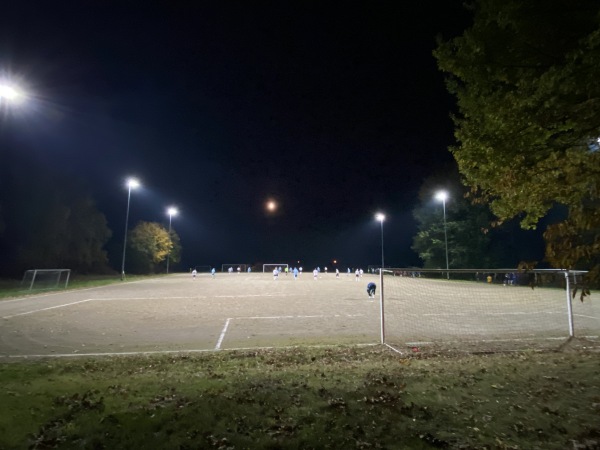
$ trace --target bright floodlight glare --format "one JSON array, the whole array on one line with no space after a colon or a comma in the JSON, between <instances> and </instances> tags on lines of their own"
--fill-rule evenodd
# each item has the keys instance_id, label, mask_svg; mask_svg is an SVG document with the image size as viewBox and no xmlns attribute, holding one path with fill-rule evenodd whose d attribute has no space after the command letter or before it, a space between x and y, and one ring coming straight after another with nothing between
<instances>
[{"instance_id":1,"label":"bright floodlight glare","mask_svg":"<svg viewBox=\"0 0 600 450\"><path fill-rule=\"evenodd\" d=\"M22 95L19 90L14 87L7 85L0 85L0 98L4 98L11 101L18 101L22 96Z\"/></svg>"},{"instance_id":2,"label":"bright floodlight glare","mask_svg":"<svg viewBox=\"0 0 600 450\"><path fill-rule=\"evenodd\" d=\"M267 203L267 209L271 211L274 211L276 209L276 205L277 206L275 201L272 200Z\"/></svg>"},{"instance_id":3,"label":"bright floodlight glare","mask_svg":"<svg viewBox=\"0 0 600 450\"><path fill-rule=\"evenodd\" d=\"M131 178L127 180L127 186L130 188L134 189L140 186L140 181L135 178Z\"/></svg>"},{"instance_id":4,"label":"bright floodlight glare","mask_svg":"<svg viewBox=\"0 0 600 450\"><path fill-rule=\"evenodd\" d=\"M169 207L167 211L167 214L170 216L176 216L178 213L178 209L174 207Z\"/></svg>"},{"instance_id":5,"label":"bright floodlight glare","mask_svg":"<svg viewBox=\"0 0 600 450\"><path fill-rule=\"evenodd\" d=\"M448 193L445 191L440 191L436 193L435 198L440 201L445 201L448 197Z\"/></svg>"},{"instance_id":6,"label":"bright floodlight glare","mask_svg":"<svg viewBox=\"0 0 600 450\"><path fill-rule=\"evenodd\" d=\"M385 215L381 213L377 213L375 217L377 221L383 222L385 219Z\"/></svg>"}]
</instances>

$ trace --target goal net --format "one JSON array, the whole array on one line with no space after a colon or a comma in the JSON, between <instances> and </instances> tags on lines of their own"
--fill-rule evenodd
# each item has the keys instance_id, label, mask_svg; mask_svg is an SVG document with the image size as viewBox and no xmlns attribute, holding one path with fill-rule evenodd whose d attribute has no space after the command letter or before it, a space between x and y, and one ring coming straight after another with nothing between
<instances>
[{"instance_id":1,"label":"goal net","mask_svg":"<svg viewBox=\"0 0 600 450\"><path fill-rule=\"evenodd\" d=\"M25 270L22 285L30 290L37 289L53 289L61 287L67 288L70 277L71 269L33 269L31 270Z\"/></svg>"},{"instance_id":2,"label":"goal net","mask_svg":"<svg viewBox=\"0 0 600 450\"><path fill-rule=\"evenodd\" d=\"M521 272L517 270L463 270L385 269L381 281L383 288L382 341L396 349L417 348L429 346L444 349L475 351L479 350L494 351L533 348L554 347L573 335L597 339L600 332L600 308L588 298L584 301L570 301L574 287L581 283L583 272L554 270Z\"/></svg>"},{"instance_id":3,"label":"goal net","mask_svg":"<svg viewBox=\"0 0 600 450\"><path fill-rule=\"evenodd\" d=\"M288 264L278 263L280 264L263 264L263 273L272 273L275 268L280 268L283 273L287 267L288 269Z\"/></svg>"},{"instance_id":4,"label":"goal net","mask_svg":"<svg viewBox=\"0 0 600 450\"><path fill-rule=\"evenodd\" d=\"M199 273L206 273L211 272L212 268L212 266L208 265L198 265L193 268Z\"/></svg>"},{"instance_id":5,"label":"goal net","mask_svg":"<svg viewBox=\"0 0 600 450\"><path fill-rule=\"evenodd\" d=\"M222 270L220 271L225 272L238 273L246 272L247 270L248 265L246 264L222 264Z\"/></svg>"}]
</instances>

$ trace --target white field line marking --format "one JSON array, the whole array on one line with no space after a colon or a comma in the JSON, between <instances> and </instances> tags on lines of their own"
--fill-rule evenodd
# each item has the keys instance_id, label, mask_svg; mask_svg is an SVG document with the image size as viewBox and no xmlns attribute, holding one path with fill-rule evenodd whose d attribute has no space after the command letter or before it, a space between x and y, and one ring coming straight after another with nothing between
<instances>
[{"instance_id":1,"label":"white field line marking","mask_svg":"<svg viewBox=\"0 0 600 450\"><path fill-rule=\"evenodd\" d=\"M159 300L188 299L199 299L214 298L216 297L200 296L174 296L172 297L159 297L155 298L141 297L130 297L118 298L120 297L93 298L75 302L44 308L29 311L12 315L4 316L1 318L6 319L15 317L44 311L73 305L81 303L96 301L116 301L139 300L154 301ZM268 295L222 296L218 296L218 298L233 298L256 297L275 296L277 295ZM321 316L313 316L317 318Z\"/></svg>"},{"instance_id":2,"label":"white field line marking","mask_svg":"<svg viewBox=\"0 0 600 450\"><path fill-rule=\"evenodd\" d=\"M467 344L475 342L475 343L508 342L520 342L541 341L545 340L549 341L558 340L566 340L567 336L563 337L558 337L536 338L523 338L501 339L484 339L457 341L426 341L406 342L405 345L409 346L428 345L449 343L454 344ZM595 338L592 336L582 336L585 338Z\"/></svg>"},{"instance_id":3,"label":"white field line marking","mask_svg":"<svg viewBox=\"0 0 600 450\"><path fill-rule=\"evenodd\" d=\"M285 319L308 318L317 318L340 317L361 317L365 315L361 314L342 314L344 315L338 314L333 315L299 315L293 316L295 315L283 316L258 316L236 317L232 319L241 319L256 320L265 319L269 320L276 319Z\"/></svg>"},{"instance_id":4,"label":"white field line marking","mask_svg":"<svg viewBox=\"0 0 600 450\"><path fill-rule=\"evenodd\" d=\"M594 319L598 319L597 317L591 316L580 314L573 314L574 316L579 317Z\"/></svg>"},{"instance_id":5,"label":"white field line marking","mask_svg":"<svg viewBox=\"0 0 600 450\"><path fill-rule=\"evenodd\" d=\"M343 315L326 316L328 315L319 315L293 316L263 316L241 317L229 318L227 319L217 342L214 350L220 350L222 343L224 339L229 326L232 320L256 320L265 319L269 320L278 319L286 319L309 318L317 318L336 317L340 317ZM354 317L361 316L363 315L344 315L347 317Z\"/></svg>"},{"instance_id":6,"label":"white field line marking","mask_svg":"<svg viewBox=\"0 0 600 450\"><path fill-rule=\"evenodd\" d=\"M197 295L195 296L184 296L162 297L154 297L156 298L148 297L107 297L105 298L101 297L92 299L92 300L103 301L116 301L139 300L145 300L149 301L160 300L186 299L201 299L208 298L207 296Z\"/></svg>"},{"instance_id":7,"label":"white field line marking","mask_svg":"<svg viewBox=\"0 0 600 450\"><path fill-rule=\"evenodd\" d=\"M199 353L212 353L217 350L205 349L187 349L183 350L167 350L128 352L85 353L57 354L14 355L0 355L0 359L7 358L19 359L38 358L67 358L88 357L137 356L161 354L176 354ZM300 348L330 348L341 347L338 345L332 344L330 345L294 346L287 346L277 347L273 346L263 347L240 347L218 350L221 351L246 351L287 349ZM352 345L352 347L367 347L381 345L378 343L360 343Z\"/></svg>"},{"instance_id":8,"label":"white field line marking","mask_svg":"<svg viewBox=\"0 0 600 450\"><path fill-rule=\"evenodd\" d=\"M9 319L14 317L26 315L44 311L49 310L65 307L74 305L77 304L84 303L94 300L92 299L85 299L87 300L83 300L66 304L58 305L50 307L34 310L29 311L2 317L4 319Z\"/></svg>"},{"instance_id":9,"label":"white field line marking","mask_svg":"<svg viewBox=\"0 0 600 450\"><path fill-rule=\"evenodd\" d=\"M226 321L218 340L216 346L215 345L215 350L220 350L221 345L226 333L231 320L233 319L229 318Z\"/></svg>"},{"instance_id":10,"label":"white field line marking","mask_svg":"<svg viewBox=\"0 0 600 450\"><path fill-rule=\"evenodd\" d=\"M414 316L418 317L423 316L474 316L472 317L491 315L491 316L510 315L525 315L548 314L560 314L564 316L565 312L559 311L535 311L533 312L491 312L461 313L437 313L415 314L405 314L408 316Z\"/></svg>"},{"instance_id":11,"label":"white field line marking","mask_svg":"<svg viewBox=\"0 0 600 450\"><path fill-rule=\"evenodd\" d=\"M61 291L49 293L41 294L32 294L30 295L26 294L22 297L11 299L1 301L0 304L16 302L18 301L21 302L26 300L35 299L52 296L61 295L67 294L75 292L80 292L105 288L118 286L122 286L124 284L109 284L107 285L85 288L68 289ZM128 284L140 283L149 280L138 280L136 281L126 281L127 285Z\"/></svg>"}]
</instances>

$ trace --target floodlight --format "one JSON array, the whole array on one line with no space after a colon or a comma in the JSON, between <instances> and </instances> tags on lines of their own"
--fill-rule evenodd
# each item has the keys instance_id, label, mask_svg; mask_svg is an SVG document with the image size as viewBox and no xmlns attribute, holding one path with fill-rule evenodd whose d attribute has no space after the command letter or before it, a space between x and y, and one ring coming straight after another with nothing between
<instances>
[{"instance_id":1,"label":"floodlight","mask_svg":"<svg viewBox=\"0 0 600 450\"><path fill-rule=\"evenodd\" d=\"M443 202L448 199L448 193L445 191L440 191L436 193L435 198L438 200Z\"/></svg>"},{"instance_id":2,"label":"floodlight","mask_svg":"<svg viewBox=\"0 0 600 450\"><path fill-rule=\"evenodd\" d=\"M0 98L2 98L12 102L18 102L23 96L19 89L9 85L1 84L0 87Z\"/></svg>"},{"instance_id":3,"label":"floodlight","mask_svg":"<svg viewBox=\"0 0 600 450\"><path fill-rule=\"evenodd\" d=\"M375 219L381 222L383 222L385 219L385 215L381 213L377 213L375 216Z\"/></svg>"},{"instance_id":4,"label":"floodlight","mask_svg":"<svg viewBox=\"0 0 600 450\"><path fill-rule=\"evenodd\" d=\"M167 210L167 214L170 216L176 216L178 213L178 209L174 207L169 207Z\"/></svg>"},{"instance_id":5,"label":"floodlight","mask_svg":"<svg viewBox=\"0 0 600 450\"><path fill-rule=\"evenodd\" d=\"M135 178L129 178L127 181L127 185L130 189L134 189L140 186L140 181Z\"/></svg>"}]
</instances>

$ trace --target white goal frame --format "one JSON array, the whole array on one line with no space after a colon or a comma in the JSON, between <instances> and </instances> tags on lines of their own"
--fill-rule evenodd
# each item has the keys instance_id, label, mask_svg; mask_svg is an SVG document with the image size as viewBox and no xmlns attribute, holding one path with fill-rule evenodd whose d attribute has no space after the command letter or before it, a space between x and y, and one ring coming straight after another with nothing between
<instances>
[{"instance_id":1,"label":"white goal frame","mask_svg":"<svg viewBox=\"0 0 600 450\"><path fill-rule=\"evenodd\" d=\"M32 290L36 279L38 276L38 274L49 274L53 272L57 274L56 281L53 288L57 288L61 282L61 278L63 277L63 274L66 274L64 288L68 288L69 278L70 280L71 269L33 269L24 271L24 276L21 284L25 284L29 274L31 274L31 281L29 284L29 290Z\"/></svg>"},{"instance_id":2,"label":"white goal frame","mask_svg":"<svg viewBox=\"0 0 600 450\"><path fill-rule=\"evenodd\" d=\"M240 273L248 271L247 270L248 264L242 264L239 263L235 264L222 264L222 267L221 272L223 272L223 273L228 271L229 267L233 267L233 273L237 273L237 268L240 267Z\"/></svg>"},{"instance_id":3,"label":"white goal frame","mask_svg":"<svg viewBox=\"0 0 600 450\"><path fill-rule=\"evenodd\" d=\"M285 268L288 268L289 270L289 265L284 263L278 263L276 264L263 264L263 273L269 272L270 273L272 272L274 268L278 268L281 267L283 272L284 270L285 272ZM270 267L269 271L268 269L267 271L267 267Z\"/></svg>"}]
</instances>

